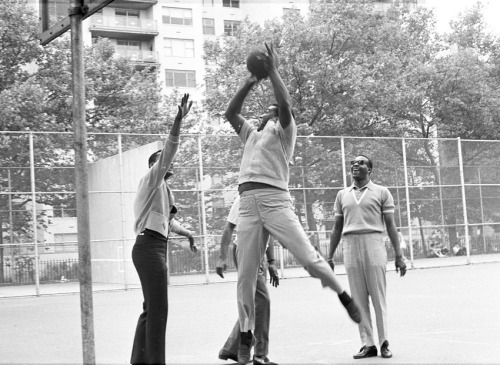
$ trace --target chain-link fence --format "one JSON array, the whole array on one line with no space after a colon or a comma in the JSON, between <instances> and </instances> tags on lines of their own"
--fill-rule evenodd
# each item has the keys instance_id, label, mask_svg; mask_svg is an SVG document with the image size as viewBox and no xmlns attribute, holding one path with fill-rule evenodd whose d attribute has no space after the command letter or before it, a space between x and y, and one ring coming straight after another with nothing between
<instances>
[{"instance_id":1,"label":"chain-link fence","mask_svg":"<svg viewBox=\"0 0 500 365\"><path fill-rule=\"evenodd\" d=\"M468 264L473 256L489 255L489 259L500 251L500 194L499 163L500 142L451 139L419 139L309 136L298 138L290 172L290 188L296 213L315 247L325 256L328 251L329 237L333 222L333 204L338 191L351 184L349 160L362 153L374 161L372 180L389 188L396 203L395 220L407 244L405 254L412 265L420 259L446 260L456 255L459 264ZM0 285L17 285L12 267L17 262L16 275L23 278L22 284L78 280L77 275L61 274L65 267L75 267L78 257L78 239L75 196L73 135L68 133L0 132L1 147L0 178ZM237 193L237 180L243 145L238 137L232 135L183 135L175 162L174 175L169 181L178 209L177 219L195 234L199 251L196 255L189 251L186 239L171 234L168 252L168 266L172 284L205 283L221 280L215 275L215 266L219 255L220 235L231 205ZM128 288L140 285L131 260L131 250L135 240L133 229L133 202L138 181L148 169L147 160L151 153L161 148L163 136L126 134L88 134L88 144L92 271L94 288ZM288 276L292 268L300 266L293 256L276 242L276 255L283 276ZM336 251L335 262L342 264L342 248ZM388 239L389 258L393 256ZM41 264L50 261L58 265ZM230 271L235 269L231 260Z\"/></svg>"}]
</instances>

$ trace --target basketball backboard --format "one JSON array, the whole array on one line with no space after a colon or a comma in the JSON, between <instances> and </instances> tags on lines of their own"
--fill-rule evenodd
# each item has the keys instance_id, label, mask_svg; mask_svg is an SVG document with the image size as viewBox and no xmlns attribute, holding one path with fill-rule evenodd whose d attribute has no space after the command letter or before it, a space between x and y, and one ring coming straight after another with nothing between
<instances>
[{"instance_id":1,"label":"basketball backboard","mask_svg":"<svg viewBox=\"0 0 500 365\"><path fill-rule=\"evenodd\" d=\"M68 12L71 7L74 0L39 0L39 37L41 45L45 45L61 35L70 28L70 17ZM83 0L83 5L88 9L84 15L83 20L106 6L114 0Z\"/></svg>"}]
</instances>

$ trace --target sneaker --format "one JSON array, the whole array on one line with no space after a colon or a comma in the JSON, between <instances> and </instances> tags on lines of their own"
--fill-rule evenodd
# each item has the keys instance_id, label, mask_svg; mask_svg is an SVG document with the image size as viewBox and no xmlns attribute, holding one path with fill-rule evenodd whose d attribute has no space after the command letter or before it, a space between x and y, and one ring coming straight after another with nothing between
<instances>
[{"instance_id":1,"label":"sneaker","mask_svg":"<svg viewBox=\"0 0 500 365\"><path fill-rule=\"evenodd\" d=\"M238 362L238 358L237 354L233 354L223 349L221 350L220 351L218 357L223 360L228 360L228 359Z\"/></svg>"},{"instance_id":2,"label":"sneaker","mask_svg":"<svg viewBox=\"0 0 500 365\"><path fill-rule=\"evenodd\" d=\"M266 355L262 356L258 356L254 355L253 358L253 365L258 365L262 364L269 365L279 365L276 363L271 361Z\"/></svg>"}]
</instances>

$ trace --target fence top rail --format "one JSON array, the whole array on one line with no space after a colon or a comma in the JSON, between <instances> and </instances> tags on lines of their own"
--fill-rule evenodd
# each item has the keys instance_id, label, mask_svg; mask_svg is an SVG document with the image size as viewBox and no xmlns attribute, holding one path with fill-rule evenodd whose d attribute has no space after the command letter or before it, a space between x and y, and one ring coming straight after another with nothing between
<instances>
[{"instance_id":1,"label":"fence top rail","mask_svg":"<svg viewBox=\"0 0 500 365\"><path fill-rule=\"evenodd\" d=\"M314 135L300 136L299 134L298 138L318 138L341 139L361 139L384 140L442 140L455 141L459 140L463 142L493 142L500 143L500 140L480 140L462 139L459 137L441 137L431 138L409 137L395 137L373 136L343 136ZM120 135L125 136L155 136L161 138L167 137L169 133L161 134L155 133L147 134L149 133L111 132L88 132L87 135L105 135L116 136ZM72 135L74 132L50 131L0 131L0 134L43 134ZM221 131L220 133L205 134L183 133L180 136L191 137L232 137L230 136L237 137L234 132Z\"/></svg>"}]
</instances>

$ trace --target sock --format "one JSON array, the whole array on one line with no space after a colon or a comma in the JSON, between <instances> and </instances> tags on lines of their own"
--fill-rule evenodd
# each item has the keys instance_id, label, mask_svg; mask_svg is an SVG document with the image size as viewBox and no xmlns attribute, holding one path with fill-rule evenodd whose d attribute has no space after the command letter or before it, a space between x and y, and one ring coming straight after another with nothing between
<instances>
[{"instance_id":1,"label":"sock","mask_svg":"<svg viewBox=\"0 0 500 365\"><path fill-rule=\"evenodd\" d=\"M240 335L240 342L242 345L251 346L252 338L252 333L250 330L247 332L241 332Z\"/></svg>"},{"instance_id":2,"label":"sock","mask_svg":"<svg viewBox=\"0 0 500 365\"><path fill-rule=\"evenodd\" d=\"M341 302L344 306L346 306L352 302L352 300L350 296L349 296L345 291L338 295L338 296Z\"/></svg>"}]
</instances>

